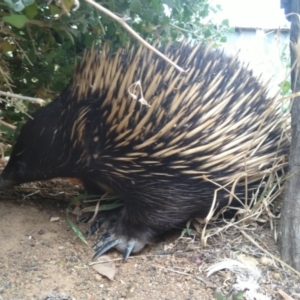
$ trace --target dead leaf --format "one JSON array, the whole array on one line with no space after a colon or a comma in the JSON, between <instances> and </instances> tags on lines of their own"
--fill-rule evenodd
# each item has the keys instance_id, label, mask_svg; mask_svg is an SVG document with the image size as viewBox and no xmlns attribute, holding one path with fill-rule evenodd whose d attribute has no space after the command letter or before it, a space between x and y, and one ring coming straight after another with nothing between
<instances>
[{"instance_id":1,"label":"dead leaf","mask_svg":"<svg viewBox=\"0 0 300 300\"><path fill-rule=\"evenodd\" d=\"M72 212L72 214L76 215L77 216L82 216L82 211L80 207L79 206L75 206L75 207Z\"/></svg>"},{"instance_id":2,"label":"dead leaf","mask_svg":"<svg viewBox=\"0 0 300 300\"><path fill-rule=\"evenodd\" d=\"M260 260L261 264L268 266L269 266L273 265L273 261L272 259L265 256L262 256Z\"/></svg>"},{"instance_id":3,"label":"dead leaf","mask_svg":"<svg viewBox=\"0 0 300 300\"><path fill-rule=\"evenodd\" d=\"M248 264L253 266L257 266L259 263L254 257L242 254L237 256L238 261L243 262L241 263Z\"/></svg>"},{"instance_id":4,"label":"dead leaf","mask_svg":"<svg viewBox=\"0 0 300 300\"><path fill-rule=\"evenodd\" d=\"M92 263L92 268L96 270L99 274L106 277L111 280L113 280L116 272L115 264L112 262L109 256L102 256Z\"/></svg>"}]
</instances>

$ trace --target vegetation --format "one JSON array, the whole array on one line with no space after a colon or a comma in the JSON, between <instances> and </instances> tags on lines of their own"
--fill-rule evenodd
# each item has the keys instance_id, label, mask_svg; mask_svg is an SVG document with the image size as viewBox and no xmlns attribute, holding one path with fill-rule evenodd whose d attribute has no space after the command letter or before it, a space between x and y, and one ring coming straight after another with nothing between
<instances>
[{"instance_id":1,"label":"vegetation","mask_svg":"<svg viewBox=\"0 0 300 300\"><path fill-rule=\"evenodd\" d=\"M94 43L100 43L104 40L110 40L114 47L122 46L135 39L118 23L92 6L84 0L58 0L54 1L36 0L5 0L0 5L1 26L0 31L0 92L10 92L21 95L41 98L48 101L56 97L69 81L76 57L80 56L85 48L89 47ZM105 0L98 3L124 20L131 28L150 43L154 40L158 40L162 43L172 40L191 39L213 42L217 44L227 41L224 34L229 28L227 19L217 29L207 18L210 14L217 11L219 7L212 8L208 4L208 0L153 0L149 1L141 0ZM2 93L0 97L0 141L4 145L12 143L18 127L27 119L29 114L39 106L31 102L9 97Z\"/></svg>"}]
</instances>

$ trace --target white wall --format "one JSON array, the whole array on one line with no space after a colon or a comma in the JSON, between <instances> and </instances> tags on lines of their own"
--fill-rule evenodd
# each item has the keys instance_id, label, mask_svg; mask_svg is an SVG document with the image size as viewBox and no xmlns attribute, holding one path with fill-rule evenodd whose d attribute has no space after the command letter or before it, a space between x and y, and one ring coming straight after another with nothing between
<instances>
[{"instance_id":1,"label":"white wall","mask_svg":"<svg viewBox=\"0 0 300 300\"><path fill-rule=\"evenodd\" d=\"M270 29L273 28L289 28L289 23L285 18L283 9L280 9L280 0L209 0L210 4L214 5L218 4L222 7L222 11L218 12L215 16L211 16L215 23L219 23L222 19L229 19L231 27L246 27Z\"/></svg>"},{"instance_id":2,"label":"white wall","mask_svg":"<svg viewBox=\"0 0 300 300\"><path fill-rule=\"evenodd\" d=\"M288 72L286 65L289 64L289 32L276 30L268 31L252 29L238 29L233 33L229 33L227 36L227 41L224 45L225 52L234 55L240 50L239 57L241 60L246 62L252 68L256 75L262 74L264 80L268 80L272 78L270 85L272 92L276 92L280 83L285 80Z\"/></svg>"}]
</instances>

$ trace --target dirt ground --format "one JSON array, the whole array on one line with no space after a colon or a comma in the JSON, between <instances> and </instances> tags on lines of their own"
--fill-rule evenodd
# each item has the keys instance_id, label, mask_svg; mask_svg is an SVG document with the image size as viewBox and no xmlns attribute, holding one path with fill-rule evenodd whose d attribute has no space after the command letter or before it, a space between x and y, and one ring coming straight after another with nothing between
<instances>
[{"instance_id":1,"label":"dirt ground","mask_svg":"<svg viewBox=\"0 0 300 300\"><path fill-rule=\"evenodd\" d=\"M207 248L201 247L198 238L186 237L179 239L181 232L173 233L160 243L145 248L139 255L133 256L124 264L120 259L120 254L113 250L108 253L116 267L116 274L113 281L99 274L89 265L94 251L90 248L95 238L88 238L89 246L85 245L70 228L66 218L66 210L68 203L77 192L77 188L58 181L53 181L48 183L30 185L16 188L0 193L0 300L37 299L41 300L76 299L90 300L103 299L167 299L171 300L214 299L228 300L232 299L289 299L283 297L281 290L294 299L300 299L300 278L289 270L283 268L251 243L238 230L233 228L209 239ZM247 232L251 237L263 247L279 258L279 252L268 224ZM215 273L208 277L208 268L215 266ZM237 262L254 266L248 269L240 266ZM88 226L83 224L79 227L84 232ZM49 222L52 217L60 218L55 222ZM223 267L216 263L224 262Z\"/></svg>"}]
</instances>

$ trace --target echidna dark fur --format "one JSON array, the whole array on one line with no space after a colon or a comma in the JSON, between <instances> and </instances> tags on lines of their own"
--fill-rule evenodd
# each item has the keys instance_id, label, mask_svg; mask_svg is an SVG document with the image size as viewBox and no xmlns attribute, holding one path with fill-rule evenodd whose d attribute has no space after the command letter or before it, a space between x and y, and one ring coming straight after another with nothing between
<instances>
[{"instance_id":1,"label":"echidna dark fur","mask_svg":"<svg viewBox=\"0 0 300 300\"><path fill-rule=\"evenodd\" d=\"M114 226L100 240L102 245L96 247L98 256L113 247L123 251L125 260L131 252L137 252L160 235L194 217L205 217L210 209L215 195L217 195L216 212L227 205L235 206L256 192L261 180L269 175L272 170L280 169L285 163L290 141L282 134L283 118L276 110L276 99L267 96L267 87L234 57L229 57L217 50L213 50L204 45L175 44L159 49L188 72L181 73L144 47L121 49L112 55L106 43L100 52L96 46L86 52L76 67L70 83L56 100L36 112L22 128L0 182L2 188L21 183L58 177L72 177L80 179L89 193L95 194L107 189L120 196L125 204L118 213Z\"/></svg>"}]
</instances>

